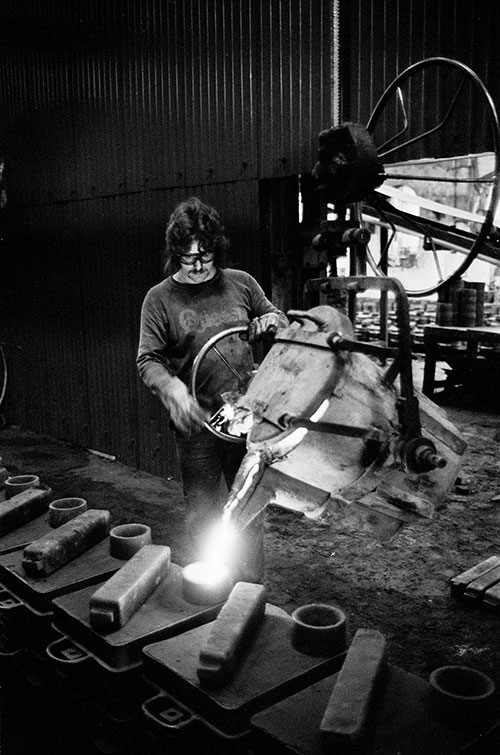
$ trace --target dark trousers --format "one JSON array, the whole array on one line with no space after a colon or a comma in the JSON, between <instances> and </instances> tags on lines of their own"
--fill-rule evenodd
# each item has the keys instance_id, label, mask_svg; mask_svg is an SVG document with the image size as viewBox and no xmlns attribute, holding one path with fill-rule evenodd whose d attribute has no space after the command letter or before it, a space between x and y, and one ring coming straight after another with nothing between
<instances>
[{"instance_id":1,"label":"dark trousers","mask_svg":"<svg viewBox=\"0 0 500 755\"><path fill-rule=\"evenodd\" d=\"M217 438L209 431L205 429L189 438L178 435L177 442L183 486L187 507L187 524L188 532L194 551L194 559L201 557L204 543L210 530L221 521L222 511L227 499L227 495L246 451L245 444L237 444ZM239 535L235 562L233 568L235 580L260 582L263 578L264 566L263 533L263 515L261 515Z\"/></svg>"}]
</instances>

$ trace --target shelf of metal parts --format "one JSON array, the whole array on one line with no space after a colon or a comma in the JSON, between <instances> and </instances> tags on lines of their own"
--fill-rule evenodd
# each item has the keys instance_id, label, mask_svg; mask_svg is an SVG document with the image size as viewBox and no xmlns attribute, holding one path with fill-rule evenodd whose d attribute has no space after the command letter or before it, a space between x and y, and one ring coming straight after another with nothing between
<instances>
[{"instance_id":1,"label":"shelf of metal parts","mask_svg":"<svg viewBox=\"0 0 500 755\"><path fill-rule=\"evenodd\" d=\"M144 673L146 678L176 700L196 717L224 736L243 735L249 728L251 715L340 668L345 654L328 657L314 657L300 653L291 645L292 618L280 608L266 604L265 615L250 643L246 648L231 680L222 688L210 689L201 686L197 673L200 651L213 625L207 624L191 630L173 638L144 647ZM156 720L159 734L165 727L165 716L155 715L155 702L145 703L150 725Z\"/></svg>"},{"instance_id":2,"label":"shelf of metal parts","mask_svg":"<svg viewBox=\"0 0 500 755\"><path fill-rule=\"evenodd\" d=\"M137 703L136 694L140 681L143 659L142 650L145 645L174 636L215 619L222 605L196 605L185 601L182 595L182 568L172 562L169 574L149 596L124 626L112 632L104 633L94 629L90 622L89 602L98 585L89 586L56 599L52 602L53 616L53 628L60 636L47 646L48 655L66 677L75 676L75 680L84 677L106 709L112 708L113 712L121 712L128 696L133 697L133 704Z\"/></svg>"},{"instance_id":3,"label":"shelf of metal parts","mask_svg":"<svg viewBox=\"0 0 500 755\"><path fill-rule=\"evenodd\" d=\"M106 538L86 552L47 577L36 578L26 575L22 566L23 550L14 551L0 556L0 621L5 630L12 636L12 632L17 633L26 643L44 649L54 639L52 627L52 602L55 598L86 586L104 581L117 571L124 562L111 556L109 552L109 538Z\"/></svg>"},{"instance_id":4,"label":"shelf of metal parts","mask_svg":"<svg viewBox=\"0 0 500 755\"><path fill-rule=\"evenodd\" d=\"M6 554L17 550L24 549L25 546L41 537L41 536L50 531L49 517L49 513L46 512L23 525L0 537L0 555Z\"/></svg>"},{"instance_id":5,"label":"shelf of metal parts","mask_svg":"<svg viewBox=\"0 0 500 755\"><path fill-rule=\"evenodd\" d=\"M433 712L429 704L430 685L427 681L390 665L380 683L367 724L365 748L355 750L365 753L383 753L387 755L453 755L467 752L472 754L485 736L500 724L500 711L478 724L477 718L461 722L458 726ZM335 674L322 680L253 716L251 721L255 739L255 751L304 755L325 755L325 746L320 737L320 727L323 715L327 707L337 678ZM344 747L339 747L338 752L345 752Z\"/></svg>"}]
</instances>

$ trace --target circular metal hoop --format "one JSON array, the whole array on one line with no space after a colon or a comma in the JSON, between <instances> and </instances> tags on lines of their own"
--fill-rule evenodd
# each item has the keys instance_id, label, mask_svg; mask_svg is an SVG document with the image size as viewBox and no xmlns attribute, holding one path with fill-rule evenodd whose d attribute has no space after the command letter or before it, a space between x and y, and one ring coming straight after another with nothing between
<instances>
[{"instance_id":1,"label":"circular metal hoop","mask_svg":"<svg viewBox=\"0 0 500 755\"><path fill-rule=\"evenodd\" d=\"M216 348L218 343L225 338L236 334L240 335L247 332L247 326L236 326L229 329L222 331L211 338L206 343L200 350L194 360L192 370L190 387L192 395L196 398L196 383L200 367L209 352L215 349L217 354L227 369L234 372L234 369L220 353ZM242 444L246 441L245 437L231 435L217 428L215 424L220 414L220 408L204 423L207 430L220 439L233 443Z\"/></svg>"},{"instance_id":2,"label":"circular metal hoop","mask_svg":"<svg viewBox=\"0 0 500 755\"><path fill-rule=\"evenodd\" d=\"M413 297L425 296L436 292L446 284L461 277L484 249L492 228L499 195L500 167L500 127L495 105L487 89L475 72L459 61L433 56L410 66L394 79L377 102L367 124L367 130L373 136L377 126L386 128L392 117L397 131L385 139L384 143L377 146L377 153L384 166L387 177L404 179L404 175L392 176L386 160L390 155L403 154L406 148L413 156L416 143L439 138L438 133L450 125L457 112L457 106L466 84L470 84L470 99L465 101L471 106L473 96L478 97L491 132L491 151L494 155L494 169L490 177L474 179L421 176L408 176L413 180L426 181L436 187L443 182L458 184L489 184L485 205L474 224L479 229L469 232L457 230L455 237L459 246L463 243L463 247L457 255L458 263L452 271L442 272L438 250L447 244L443 240L443 228L440 223L394 207L385 199L383 188L374 193L374 201L379 202L381 220L387 217L384 210L409 233L422 239L424 246L432 255L437 274L432 284L413 290L405 286L408 296ZM447 109L439 122L429 126L430 116L422 117L422 109L428 101L425 95L426 83L432 93L437 89L446 100ZM382 251L378 263L368 249L367 260L376 275L392 275L387 270L389 250L395 235L395 227L389 222L392 234ZM419 117L417 133L412 126L411 119L414 112ZM443 86L447 75L456 86L449 89ZM363 203L359 203L356 212L360 217L363 213ZM439 82L435 79L443 71L444 75L440 90ZM445 237L449 226L444 226ZM432 158L433 154L422 156ZM412 100L418 97L415 105Z\"/></svg>"}]
</instances>

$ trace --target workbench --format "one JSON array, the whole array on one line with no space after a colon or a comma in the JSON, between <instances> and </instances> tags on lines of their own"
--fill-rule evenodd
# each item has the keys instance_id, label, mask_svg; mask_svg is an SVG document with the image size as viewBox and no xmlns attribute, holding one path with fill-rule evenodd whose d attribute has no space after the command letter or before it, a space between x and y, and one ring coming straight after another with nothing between
<instances>
[{"instance_id":1,"label":"workbench","mask_svg":"<svg viewBox=\"0 0 500 755\"><path fill-rule=\"evenodd\" d=\"M477 381L487 373L493 382L496 373L500 368L500 326L487 326L469 327L426 325L424 329L424 347L425 359L422 392L433 400L436 396L435 390L438 386L443 385L443 381L435 381L436 366L438 362L445 362L451 367L451 374L445 383L458 384L477 387Z\"/></svg>"}]
</instances>

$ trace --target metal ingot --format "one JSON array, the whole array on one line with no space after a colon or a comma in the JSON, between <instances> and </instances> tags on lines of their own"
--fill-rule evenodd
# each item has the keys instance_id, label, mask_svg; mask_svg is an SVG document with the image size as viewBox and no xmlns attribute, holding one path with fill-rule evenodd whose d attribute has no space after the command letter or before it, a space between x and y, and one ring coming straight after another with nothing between
<instances>
[{"instance_id":1,"label":"metal ingot","mask_svg":"<svg viewBox=\"0 0 500 755\"><path fill-rule=\"evenodd\" d=\"M9 499L26 490L32 488L39 487L40 483L40 478L36 475L20 475L16 476L10 476L4 482L6 498Z\"/></svg>"},{"instance_id":2,"label":"metal ingot","mask_svg":"<svg viewBox=\"0 0 500 755\"><path fill-rule=\"evenodd\" d=\"M47 511L48 505L52 492L49 488L29 488L21 492L2 502L0 506L0 536L2 536L2 545L5 546L4 536L14 530L38 517Z\"/></svg>"},{"instance_id":3,"label":"metal ingot","mask_svg":"<svg viewBox=\"0 0 500 755\"><path fill-rule=\"evenodd\" d=\"M24 549L17 548L5 553L0 554L0 585L20 598L33 612L52 614L52 603L55 598L106 580L123 565L123 561L112 557L109 552L109 538L105 537L94 545L90 545L81 553L41 580L38 574L31 575L26 572L24 565ZM41 518L45 525L44 533L54 535L76 522L78 517L57 529L48 528L48 515ZM88 602L85 610L88 614ZM80 516L85 517L88 511Z\"/></svg>"},{"instance_id":4,"label":"metal ingot","mask_svg":"<svg viewBox=\"0 0 500 755\"><path fill-rule=\"evenodd\" d=\"M235 672L241 655L245 647L250 643L264 616L266 604L266 591L264 585L242 582L238 582L234 587L212 626L211 630L200 651L199 662L197 672L201 683L208 687L221 687L229 681Z\"/></svg>"},{"instance_id":5,"label":"metal ingot","mask_svg":"<svg viewBox=\"0 0 500 755\"><path fill-rule=\"evenodd\" d=\"M71 497L67 498L63 498L52 501L49 505L49 524L51 528L56 528L77 516L87 510L87 502L85 499L77 497Z\"/></svg>"},{"instance_id":6,"label":"metal ingot","mask_svg":"<svg viewBox=\"0 0 500 755\"><path fill-rule=\"evenodd\" d=\"M294 648L305 654L313 656L329 656L339 654L345 650L347 639L347 622L345 614L338 608L331 605L320 603L311 603L298 608L292 612L293 625L291 638Z\"/></svg>"},{"instance_id":7,"label":"metal ingot","mask_svg":"<svg viewBox=\"0 0 500 755\"><path fill-rule=\"evenodd\" d=\"M151 528L147 525L135 523L130 523L116 526L110 530L110 553L113 557L126 560L132 556L145 545L151 544L152 540L151 532Z\"/></svg>"},{"instance_id":8,"label":"metal ingot","mask_svg":"<svg viewBox=\"0 0 500 755\"><path fill-rule=\"evenodd\" d=\"M168 546L147 544L141 548L105 583L92 596L89 603L90 613L90 625L95 629L102 631L112 631L124 626L136 611L169 573L171 552Z\"/></svg>"},{"instance_id":9,"label":"metal ingot","mask_svg":"<svg viewBox=\"0 0 500 755\"><path fill-rule=\"evenodd\" d=\"M352 750L361 747L367 736L376 690L386 666L386 640L383 634L376 630L360 628L356 633L348 651L327 705L320 726L320 734L327 749Z\"/></svg>"},{"instance_id":10,"label":"metal ingot","mask_svg":"<svg viewBox=\"0 0 500 755\"><path fill-rule=\"evenodd\" d=\"M233 582L231 577L229 568L226 565L207 562L195 562L184 567L183 572L183 579L182 590L184 599L191 604L212 605L223 602L227 599L233 586Z\"/></svg>"},{"instance_id":11,"label":"metal ingot","mask_svg":"<svg viewBox=\"0 0 500 755\"><path fill-rule=\"evenodd\" d=\"M106 537L109 533L110 521L110 514L108 510L91 509L81 514L58 528L47 533L24 548L22 565L28 575L34 577L45 577L68 563Z\"/></svg>"}]
</instances>

